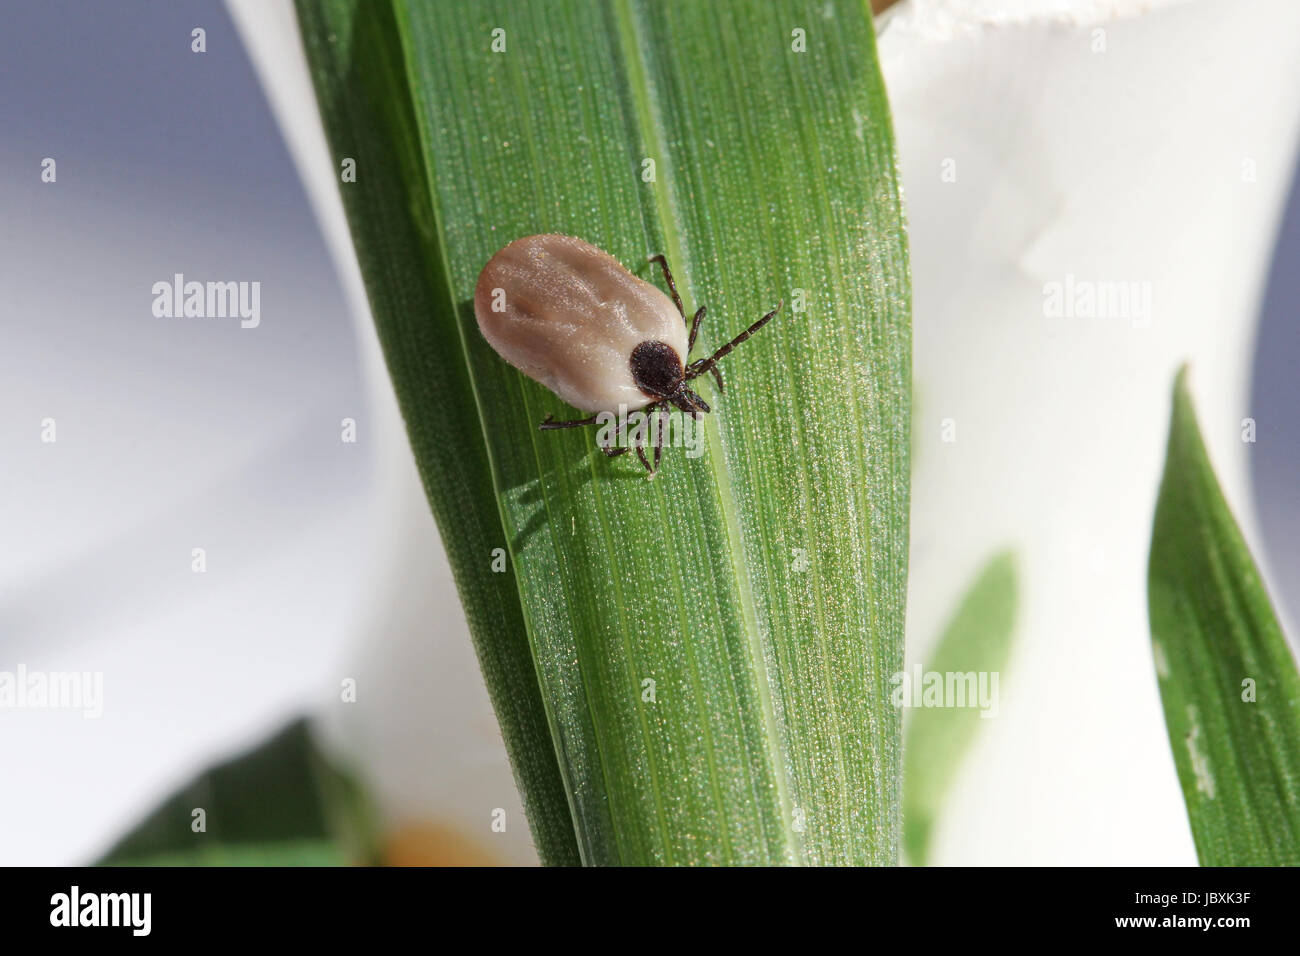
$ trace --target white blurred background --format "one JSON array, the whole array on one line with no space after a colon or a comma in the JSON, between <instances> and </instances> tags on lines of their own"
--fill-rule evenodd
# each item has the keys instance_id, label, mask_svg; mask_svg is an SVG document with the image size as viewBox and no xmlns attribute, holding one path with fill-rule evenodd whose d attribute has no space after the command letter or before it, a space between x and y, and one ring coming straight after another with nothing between
<instances>
[{"instance_id":1,"label":"white blurred background","mask_svg":"<svg viewBox=\"0 0 1300 956\"><path fill-rule=\"evenodd\" d=\"M255 743L296 712L313 713L367 773L390 828L430 823L461 835L481 860L525 863L534 859L454 592L364 324L357 322L295 165L225 7L215 2L47 2L9 5L0 39L0 440L0 670L103 671L104 716L36 710L0 710L0 865L88 862L167 792L216 759ZM1176 286L1189 266L1246 250L1232 273L1205 276L1224 295L1224 350L1248 349L1248 411L1260 424L1245 475L1259 511L1246 513L1280 602L1300 602L1299 408L1300 206L1294 171L1295 90L1274 87L1296 74L1271 34L1294 22L1279 3L1205 4L1219 28L1210 36L1191 19L1126 20L1113 27L1111 60L1089 59L1073 46L1090 28L1060 24L999 38L988 25L941 39L932 24L891 23L880 38L907 188L916 278L917 379L923 413L936 417L962 373L1015 380L998 356L1036 360L1023 343L959 317L1021 309L1027 300L997 301L998 242L1018 243L1028 295L1046 274L1133 269L1112 278L1156 277L1172 299L1206 299L1206 289ZM1056 715L1046 740L1035 732L1050 701L1084 685L1002 688L1012 699L966 774L937 862L1193 862L1170 762L1145 758L1163 746L1163 725L1125 726L1160 713L1141 644L1112 701L1105 687ZM964 534L946 510L1023 511L1019 487L1060 477L1035 461L1039 440L1025 434L1014 459L969 441L941 479L918 477L917 500ZM236 320L153 317L151 287L178 272L197 280L261 281L261 326L242 330ZM1222 131L1188 124L1241 113L1237 96L1257 104L1221 150L1228 180L1249 153L1266 179L1251 195L1211 195L1160 143L1197 143ZM1102 380L1064 376L1060 367L1025 368L1021 400L1069 384L1083 419L1096 395L1115 394L1118 417L1140 348ZM1030 624L1016 639L1022 675L1077 672L1084 648ZM965 584L936 572L933 594L910 597L924 646ZM1156 211L1203 248L1184 248L1128 213L1154 193ZM1108 601L1056 568L1037 572L1082 607ZM1047 141L1104 178L1084 182L1040 161ZM1052 218L1101 221L1090 236L1052 245ZM933 534L915 542L918 575L948 546ZM1083 486L1058 492L1060 510L1114 491ZM1147 115L1118 116L1112 105L1153 89ZM937 193L939 162L960 155L957 188ZM967 483L986 499L937 501L946 482ZM1239 235L1207 217L1246 205ZM489 832L490 812L503 806L515 822L504 835ZM970 393L970 409L1004 409L1005 396ZM1075 139L1027 123L1062 114ZM1258 68L1242 89L1222 90L1221 76ZM1143 173L1131 196L1115 195L1127 166ZM990 106L984 114L949 95L955 84ZM339 682L358 679L358 704L339 703ZM1129 730L1151 749L1128 761ZM191 53L193 28L206 30L206 53ZM341 441L342 419L355 419L358 441ZM57 161L57 182L41 182L44 158ZM975 571L983 538L955 574ZM192 572L192 549L205 548L206 572ZM58 441L42 442L43 420L55 419ZM1235 423L1242 408L1200 411ZM1139 514L1155 491L1142 487L1132 503ZM1144 69L1106 75L1123 57ZM1150 388L1168 402L1164 367ZM970 235L991 237L985 262ZM1095 352L1130 348L1091 338Z\"/></svg>"}]
</instances>

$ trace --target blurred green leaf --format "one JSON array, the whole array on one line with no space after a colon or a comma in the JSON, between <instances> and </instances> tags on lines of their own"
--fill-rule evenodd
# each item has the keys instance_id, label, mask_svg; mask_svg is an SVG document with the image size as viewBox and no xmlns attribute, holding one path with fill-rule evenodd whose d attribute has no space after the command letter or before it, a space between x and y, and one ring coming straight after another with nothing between
<instances>
[{"instance_id":1,"label":"blurred green leaf","mask_svg":"<svg viewBox=\"0 0 1300 956\"><path fill-rule=\"evenodd\" d=\"M484 670L544 860L561 861L564 822L587 863L893 863L898 858L900 755L899 714L889 705L889 676L900 669L907 547L911 293L890 123L867 4L860 2L645 2L638 0L454 3L299 0L299 16L335 161L357 158L357 182L341 185L377 325L430 500L461 587ZM639 275L659 281L646 257L665 252L689 307L709 305L698 354L722 343L785 298L787 311L726 362L727 394L703 387L710 405L703 458L670 449L659 479L647 484L634 457L606 460L587 431L538 433L544 416L570 417L557 398L504 363L479 335L470 300L480 268L508 240L545 231L575 234L607 250ZM507 547L513 574L491 574L491 547ZM533 702L539 688L551 739Z\"/></svg>"},{"instance_id":2,"label":"blurred green leaf","mask_svg":"<svg viewBox=\"0 0 1300 956\"><path fill-rule=\"evenodd\" d=\"M1250 553L1222 495L1202 441L1187 386L1186 367L1176 378L1166 460L1155 517L1149 567L1149 604L1154 656L1169 736L1200 860L1205 865L1300 865L1300 676Z\"/></svg>"},{"instance_id":3,"label":"blurred green leaf","mask_svg":"<svg viewBox=\"0 0 1300 956\"><path fill-rule=\"evenodd\" d=\"M205 771L166 800L106 853L99 865L336 865L370 862L374 855L374 836L368 803L355 780L330 762L316 747L306 720L296 720L258 748ZM194 832L195 810L203 810L204 831Z\"/></svg>"},{"instance_id":4,"label":"blurred green leaf","mask_svg":"<svg viewBox=\"0 0 1300 956\"><path fill-rule=\"evenodd\" d=\"M958 707L915 707L907 724L904 757L904 843L909 861L918 866L927 864L933 827L962 761L982 723L983 710L974 706ZM954 674L999 674L999 678L1010 656L1018 597L1015 557L1011 551L1002 551L986 563L962 599L941 636L923 673Z\"/></svg>"},{"instance_id":5,"label":"blurred green leaf","mask_svg":"<svg viewBox=\"0 0 1300 956\"><path fill-rule=\"evenodd\" d=\"M345 855L338 844L328 839L253 843L206 846L187 851L166 852L140 857L114 857L103 861L100 865L117 866L173 867L178 866L227 866L238 867L261 866L281 867L286 866L341 866L357 863Z\"/></svg>"}]
</instances>

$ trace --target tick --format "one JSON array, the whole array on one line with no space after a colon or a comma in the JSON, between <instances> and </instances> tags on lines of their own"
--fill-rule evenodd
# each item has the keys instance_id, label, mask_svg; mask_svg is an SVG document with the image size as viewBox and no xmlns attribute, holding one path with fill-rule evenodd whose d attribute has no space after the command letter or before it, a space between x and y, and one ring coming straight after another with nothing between
<instances>
[{"instance_id":1,"label":"tick","mask_svg":"<svg viewBox=\"0 0 1300 956\"><path fill-rule=\"evenodd\" d=\"M688 384L697 377L711 372L721 393L724 387L717 363L771 320L782 308L783 302L709 356L689 361L706 309L702 305L689 321L664 255L649 258L661 266L672 300L655 286L631 273L609 254L580 239L555 233L523 237L506 245L488 261L477 282L474 299L476 319L486 340L507 362L545 386L570 405L593 414L586 418L556 422L551 414L538 427L545 430L605 424L602 414L638 411L659 416L670 406L697 419L712 409ZM652 430L653 464L647 456L644 439L635 443L636 453L652 479L659 466L663 444L663 428ZM610 458L627 452L629 448L600 445Z\"/></svg>"}]
</instances>

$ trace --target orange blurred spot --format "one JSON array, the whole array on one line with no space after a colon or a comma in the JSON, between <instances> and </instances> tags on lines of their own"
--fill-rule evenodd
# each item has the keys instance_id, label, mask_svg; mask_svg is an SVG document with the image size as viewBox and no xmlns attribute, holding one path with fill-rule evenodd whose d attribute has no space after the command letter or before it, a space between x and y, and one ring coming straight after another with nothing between
<instances>
[{"instance_id":1,"label":"orange blurred spot","mask_svg":"<svg viewBox=\"0 0 1300 956\"><path fill-rule=\"evenodd\" d=\"M402 826L389 833L381 849L381 860L384 865L397 866L457 867L462 866L502 866L501 861L478 841L471 839L454 828L431 823L416 823Z\"/></svg>"}]
</instances>

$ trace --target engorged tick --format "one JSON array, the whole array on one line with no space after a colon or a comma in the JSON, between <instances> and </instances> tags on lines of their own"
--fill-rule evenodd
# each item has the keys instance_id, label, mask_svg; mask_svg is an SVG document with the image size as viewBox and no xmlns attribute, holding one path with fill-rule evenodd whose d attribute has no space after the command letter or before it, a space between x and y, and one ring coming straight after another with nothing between
<instances>
[{"instance_id":1,"label":"engorged tick","mask_svg":"<svg viewBox=\"0 0 1300 956\"><path fill-rule=\"evenodd\" d=\"M477 281L474 300L475 314L483 336L507 362L550 389L571 406L594 413L586 418L557 422L549 414L539 427L544 430L603 424L600 413L640 410L650 415L671 406L697 418L711 409L688 385L695 377L712 372L721 393L722 379L716 364L781 311L783 302L709 356L688 362L706 309L702 305L689 322L664 255L654 255L649 261L659 263L672 296L671 302L657 287L632 274L610 255L580 239L555 233L525 237L511 242L490 259ZM663 432L653 428L653 466L646 454L644 441L635 444L637 455L652 479L661 460ZM600 446L611 457L628 452L628 447Z\"/></svg>"}]
</instances>

